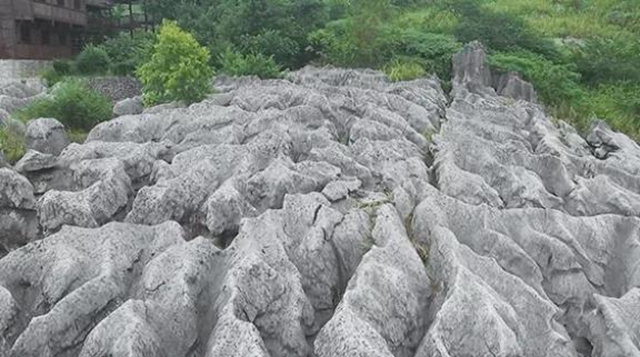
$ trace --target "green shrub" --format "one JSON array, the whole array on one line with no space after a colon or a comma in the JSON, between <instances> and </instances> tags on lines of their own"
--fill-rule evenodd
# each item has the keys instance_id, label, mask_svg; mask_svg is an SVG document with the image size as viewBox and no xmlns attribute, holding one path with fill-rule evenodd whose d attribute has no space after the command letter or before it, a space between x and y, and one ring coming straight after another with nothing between
<instances>
[{"instance_id":1,"label":"green shrub","mask_svg":"<svg viewBox=\"0 0 640 357\"><path fill-rule=\"evenodd\" d=\"M114 63L111 67L111 71L114 75L121 76L125 76L129 75L134 74L137 67L137 64L133 61L124 61L126 62L122 62Z\"/></svg>"},{"instance_id":2,"label":"green shrub","mask_svg":"<svg viewBox=\"0 0 640 357\"><path fill-rule=\"evenodd\" d=\"M272 57L266 56L260 53L255 53L246 55L228 50L222 54L220 60L221 66L221 71L226 74L232 76L245 76L254 75L263 79L274 78L278 78L282 77L281 70Z\"/></svg>"},{"instance_id":3,"label":"green shrub","mask_svg":"<svg viewBox=\"0 0 640 357\"><path fill-rule=\"evenodd\" d=\"M73 67L71 62L67 60L60 60L58 59L53 61L53 69L58 73L62 75L68 75L72 73L72 69Z\"/></svg>"},{"instance_id":4,"label":"green shrub","mask_svg":"<svg viewBox=\"0 0 640 357\"><path fill-rule=\"evenodd\" d=\"M355 64L358 50L356 46L345 33L344 25L344 21L339 21L324 29L317 30L309 34L309 42L312 49L322 62L332 64L338 66L347 66Z\"/></svg>"},{"instance_id":5,"label":"green shrub","mask_svg":"<svg viewBox=\"0 0 640 357\"><path fill-rule=\"evenodd\" d=\"M453 34L462 42L466 43L477 39L492 49L497 50L512 50L519 48L541 53L550 56L555 56L555 48L552 42L538 36L528 27L526 22L518 16L496 12L484 7L479 0L450 0L450 10L457 14L459 20Z\"/></svg>"},{"instance_id":6,"label":"green shrub","mask_svg":"<svg viewBox=\"0 0 640 357\"><path fill-rule=\"evenodd\" d=\"M298 42L279 31L275 30L269 30L253 36L247 35L242 36L237 47L241 53L261 53L268 56L272 56L277 63L282 64L290 68L294 68L299 66L297 60L301 52Z\"/></svg>"},{"instance_id":7,"label":"green shrub","mask_svg":"<svg viewBox=\"0 0 640 357\"><path fill-rule=\"evenodd\" d=\"M56 118L70 129L86 130L87 131L100 122L107 120L111 118L111 105L108 99L102 95L89 89L79 80L61 82L59 86L52 94L52 98L41 99L33 102L25 108L20 110L15 113L16 117L24 121L37 118L45 117Z\"/></svg>"},{"instance_id":8,"label":"green shrub","mask_svg":"<svg viewBox=\"0 0 640 357\"><path fill-rule=\"evenodd\" d=\"M640 41L632 41L620 39L613 39L595 38L587 40L584 46L575 48L572 59L576 64L586 83L593 85L602 82L609 82L625 80L640 81Z\"/></svg>"},{"instance_id":9,"label":"green shrub","mask_svg":"<svg viewBox=\"0 0 640 357\"><path fill-rule=\"evenodd\" d=\"M76 60L76 69L78 73L87 75L106 74L109 70L110 64L110 60L108 55L104 48L88 44L78 56Z\"/></svg>"},{"instance_id":10,"label":"green shrub","mask_svg":"<svg viewBox=\"0 0 640 357\"><path fill-rule=\"evenodd\" d=\"M46 86L50 88L52 87L63 79L63 76L57 71L53 68L47 68L40 73L40 75Z\"/></svg>"},{"instance_id":11,"label":"green shrub","mask_svg":"<svg viewBox=\"0 0 640 357\"><path fill-rule=\"evenodd\" d=\"M114 37L107 40L101 45L107 53L112 63L111 71L115 74L120 75L127 75L134 74L137 67L141 64L147 62L150 58L154 40L153 34L149 32L136 32L132 38L129 33L121 33Z\"/></svg>"},{"instance_id":12,"label":"green shrub","mask_svg":"<svg viewBox=\"0 0 640 357\"><path fill-rule=\"evenodd\" d=\"M547 59L540 55L525 51L514 51L512 52L500 52L492 54L489 58L489 62L492 68L499 72L509 72L513 71L521 73L523 78L533 84L540 97L544 103L553 106L568 105L577 105L580 101L584 93L579 83L581 75L577 73L575 67L569 64L557 64Z\"/></svg>"},{"instance_id":13,"label":"green shrub","mask_svg":"<svg viewBox=\"0 0 640 357\"><path fill-rule=\"evenodd\" d=\"M329 23L324 28L310 33L308 39L311 47L323 62L345 67L379 67L393 58L400 29L391 22L394 8L389 0L355 0L349 2L349 17Z\"/></svg>"},{"instance_id":14,"label":"green shrub","mask_svg":"<svg viewBox=\"0 0 640 357\"><path fill-rule=\"evenodd\" d=\"M139 67L136 72L143 86L143 96L145 103L149 105L162 102L175 101L179 100L191 103L203 100L211 90L211 80L213 72L209 65L210 55L206 48L200 46L192 35L181 30L174 22L164 21L157 36L157 42L154 44L151 59Z\"/></svg>"},{"instance_id":15,"label":"green shrub","mask_svg":"<svg viewBox=\"0 0 640 357\"><path fill-rule=\"evenodd\" d=\"M384 71L387 75L392 81L403 81L412 80L420 77L424 77L427 73L423 67L418 63L414 61L405 61L398 59L396 59L386 66L384 67Z\"/></svg>"},{"instance_id":16,"label":"green shrub","mask_svg":"<svg viewBox=\"0 0 640 357\"><path fill-rule=\"evenodd\" d=\"M22 134L13 125L8 125L0 128L0 150L4 155L5 159L12 164L16 162L24 155L25 151L24 142L24 138Z\"/></svg>"},{"instance_id":17,"label":"green shrub","mask_svg":"<svg viewBox=\"0 0 640 357\"><path fill-rule=\"evenodd\" d=\"M400 48L398 48L398 52L404 55L414 57L419 57L423 66L427 72L434 73L444 80L449 80L451 76L452 64L451 60L453 55L462 49L462 45L452 36L440 34L426 33L414 30L407 30L402 33L400 37Z\"/></svg>"}]
</instances>

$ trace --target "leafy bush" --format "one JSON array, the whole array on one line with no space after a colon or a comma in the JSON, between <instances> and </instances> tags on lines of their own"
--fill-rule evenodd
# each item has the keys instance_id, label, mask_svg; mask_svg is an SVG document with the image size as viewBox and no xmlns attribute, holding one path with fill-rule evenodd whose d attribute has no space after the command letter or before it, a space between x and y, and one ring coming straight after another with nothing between
<instances>
[{"instance_id":1,"label":"leafy bush","mask_svg":"<svg viewBox=\"0 0 640 357\"><path fill-rule=\"evenodd\" d=\"M291 38L286 36L280 31L273 30L269 30L254 36L246 35L242 36L239 43L238 48L241 53L260 53L273 57L276 62L291 68L298 67L297 56L301 55L301 50L298 42Z\"/></svg>"},{"instance_id":2,"label":"leafy bush","mask_svg":"<svg viewBox=\"0 0 640 357\"><path fill-rule=\"evenodd\" d=\"M410 80L425 76L426 72L424 68L418 63L414 61L405 61L398 59L396 59L386 66L384 67L384 71L387 75L392 81L403 81Z\"/></svg>"},{"instance_id":3,"label":"leafy bush","mask_svg":"<svg viewBox=\"0 0 640 357\"><path fill-rule=\"evenodd\" d=\"M58 59L53 61L53 69L58 73L62 75L68 75L72 73L72 71L73 67L71 62L67 60L60 60Z\"/></svg>"},{"instance_id":4,"label":"leafy bush","mask_svg":"<svg viewBox=\"0 0 640 357\"><path fill-rule=\"evenodd\" d=\"M629 41L618 39L611 39L595 38L587 40L584 46L575 48L573 60L578 67L578 71L583 75L585 81L590 84L594 84L602 82L623 81L629 80L636 81L640 81L640 41Z\"/></svg>"},{"instance_id":5,"label":"leafy bush","mask_svg":"<svg viewBox=\"0 0 640 357\"><path fill-rule=\"evenodd\" d=\"M553 56L555 51L553 43L537 36L520 17L496 12L486 8L477 0L450 0L450 10L458 14L459 19L454 34L460 41L466 43L477 39L494 50L512 50L518 48L529 50Z\"/></svg>"},{"instance_id":6,"label":"leafy bush","mask_svg":"<svg viewBox=\"0 0 640 357\"><path fill-rule=\"evenodd\" d=\"M404 55L415 57L419 57L423 66L428 72L435 73L443 80L448 80L451 76L452 63L451 62L452 56L460 50L463 46L453 37L448 35L418 32L420 31L408 30L403 32L400 38L400 48L397 50Z\"/></svg>"},{"instance_id":7,"label":"leafy bush","mask_svg":"<svg viewBox=\"0 0 640 357\"><path fill-rule=\"evenodd\" d=\"M311 47L322 61L334 65L350 67L380 67L394 57L394 50L397 45L397 40L400 28L390 23L393 7L389 0L356 0L348 2L350 17L329 23L324 29L317 30L311 33L308 38Z\"/></svg>"},{"instance_id":8,"label":"leafy bush","mask_svg":"<svg viewBox=\"0 0 640 357\"><path fill-rule=\"evenodd\" d=\"M25 153L24 140L23 134L12 125L8 125L0 128L0 150L4 155L5 159L12 164L18 161Z\"/></svg>"},{"instance_id":9,"label":"leafy bush","mask_svg":"<svg viewBox=\"0 0 640 357\"><path fill-rule=\"evenodd\" d=\"M521 73L524 78L532 83L544 103L554 106L569 104L575 105L581 100L583 93L579 83L580 79L580 74L576 73L575 66L568 64L557 64L545 58L540 55L524 51L517 51L513 52L501 52L492 54L489 59L490 64L495 71L502 72L509 72L513 71Z\"/></svg>"},{"instance_id":10,"label":"leafy bush","mask_svg":"<svg viewBox=\"0 0 640 357\"><path fill-rule=\"evenodd\" d=\"M111 118L111 105L108 99L102 95L96 92L91 90L78 80L73 80L60 83L56 90L52 91L52 97L38 100L33 102L27 107L16 112L15 115L24 121L37 118L45 117L56 118L70 129L89 130L98 123L107 120Z\"/></svg>"},{"instance_id":11,"label":"leafy bush","mask_svg":"<svg viewBox=\"0 0 640 357\"><path fill-rule=\"evenodd\" d=\"M110 64L110 60L108 55L104 48L93 45L87 45L78 56L76 60L76 70L81 74L91 75L96 74L106 74L109 70Z\"/></svg>"},{"instance_id":12,"label":"leafy bush","mask_svg":"<svg viewBox=\"0 0 640 357\"><path fill-rule=\"evenodd\" d=\"M272 57L268 57L260 53L255 53L246 55L228 50L222 54L220 60L221 66L221 71L226 74L232 76L245 76L254 75L263 79L272 78L278 78L282 77L281 70Z\"/></svg>"},{"instance_id":13,"label":"leafy bush","mask_svg":"<svg viewBox=\"0 0 640 357\"><path fill-rule=\"evenodd\" d=\"M40 74L40 76L44 82L46 86L50 88L52 87L63 79L63 76L57 71L53 68L48 68L43 70Z\"/></svg>"},{"instance_id":14,"label":"leafy bush","mask_svg":"<svg viewBox=\"0 0 640 357\"><path fill-rule=\"evenodd\" d=\"M121 33L117 36L109 39L101 45L104 48L112 62L111 70L114 74L121 75L125 75L134 74L137 67L150 59L154 40L153 34L148 32L136 32L132 38L129 33Z\"/></svg>"},{"instance_id":15,"label":"leafy bush","mask_svg":"<svg viewBox=\"0 0 640 357\"><path fill-rule=\"evenodd\" d=\"M346 33L345 25L344 21L339 21L324 29L317 30L309 34L309 38L310 46L322 62L340 66L347 66L355 64L358 50L354 42L350 40Z\"/></svg>"},{"instance_id":16,"label":"leafy bush","mask_svg":"<svg viewBox=\"0 0 640 357\"><path fill-rule=\"evenodd\" d=\"M121 76L125 76L130 75L135 73L137 66L136 62L132 61L124 61L126 62L122 62L114 63L111 67L111 71L114 75Z\"/></svg>"},{"instance_id":17,"label":"leafy bush","mask_svg":"<svg viewBox=\"0 0 640 357\"><path fill-rule=\"evenodd\" d=\"M146 104L180 100L189 103L200 101L211 91L210 82L213 72L208 63L210 58L209 52L197 42L192 35L181 30L175 22L164 21L159 31L156 42L153 47L151 59L139 67L136 72L143 85L143 97Z\"/></svg>"}]
</instances>

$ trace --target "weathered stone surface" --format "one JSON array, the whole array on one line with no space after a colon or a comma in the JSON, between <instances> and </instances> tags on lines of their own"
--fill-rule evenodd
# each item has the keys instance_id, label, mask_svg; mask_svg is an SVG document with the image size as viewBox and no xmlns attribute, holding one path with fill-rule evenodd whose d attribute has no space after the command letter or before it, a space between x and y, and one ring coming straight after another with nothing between
<instances>
[{"instance_id":1,"label":"weathered stone surface","mask_svg":"<svg viewBox=\"0 0 640 357\"><path fill-rule=\"evenodd\" d=\"M59 155L65 147L69 145L69 141L66 134L64 125L55 119L47 118L41 118L30 121L27 127L25 139L25 146L30 149L46 154Z\"/></svg>"},{"instance_id":2,"label":"weathered stone surface","mask_svg":"<svg viewBox=\"0 0 640 357\"><path fill-rule=\"evenodd\" d=\"M32 102L44 96L46 89L42 84L35 82L22 82L18 80L11 80L0 84L0 122L2 122L2 112L7 113L11 113L28 105Z\"/></svg>"},{"instance_id":3,"label":"weathered stone surface","mask_svg":"<svg viewBox=\"0 0 640 357\"><path fill-rule=\"evenodd\" d=\"M524 100L530 102L537 102L537 97L533 85L521 79L519 74L516 72L511 72L499 76L495 76L493 86L499 95L517 100Z\"/></svg>"},{"instance_id":4,"label":"weathered stone surface","mask_svg":"<svg viewBox=\"0 0 640 357\"><path fill-rule=\"evenodd\" d=\"M337 201L346 198L352 192L360 188L362 183L356 179L354 180L350 180L332 181L327 184L321 192L331 201Z\"/></svg>"},{"instance_id":5,"label":"weathered stone surface","mask_svg":"<svg viewBox=\"0 0 640 357\"><path fill-rule=\"evenodd\" d=\"M627 292L625 295L619 298L594 295L594 301L596 305L596 309L588 316L590 325L589 330L590 340L595 342L592 356L600 357L609 356L613 357L632 356L640 354L640 346L638 343L638 331L640 331L639 321L637 317L639 313L640 301L640 290L636 287Z\"/></svg>"},{"instance_id":6,"label":"weathered stone surface","mask_svg":"<svg viewBox=\"0 0 640 357\"><path fill-rule=\"evenodd\" d=\"M38 227L35 206L35 199L31 183L24 177L12 170L7 168L0 168L0 259L9 252L36 239L38 234Z\"/></svg>"},{"instance_id":7,"label":"weathered stone surface","mask_svg":"<svg viewBox=\"0 0 640 357\"><path fill-rule=\"evenodd\" d=\"M125 170L123 163L113 158L85 160L70 166L75 191L63 191L51 190L45 193L38 203L38 214L43 231L47 235L57 231L64 225L71 225L83 227L97 227L112 220L115 215L127 205L129 195L131 191L131 181Z\"/></svg>"},{"instance_id":8,"label":"weathered stone surface","mask_svg":"<svg viewBox=\"0 0 640 357\"><path fill-rule=\"evenodd\" d=\"M113 108L113 114L116 116L129 115L133 115L142 113L144 108L143 107L142 99L139 97L130 98L124 99L116 103Z\"/></svg>"},{"instance_id":9,"label":"weathered stone surface","mask_svg":"<svg viewBox=\"0 0 640 357\"><path fill-rule=\"evenodd\" d=\"M57 156L32 151L15 167L26 176L0 168L0 225L18 233L0 237L0 356L91 357L95 356L238 357L376 356L411 357L524 356L528 357L635 356L640 351L638 316L640 276L640 146L596 120L585 139L566 123L552 121L537 103L534 88L516 75L492 73L482 46L473 42L454 58L453 90L447 99L436 77L392 83L379 71L307 67L279 80L219 77L214 80L216 94L188 107L175 103L152 108L140 114L123 115L94 127L84 144L70 144Z\"/></svg>"},{"instance_id":10,"label":"weathered stone surface","mask_svg":"<svg viewBox=\"0 0 640 357\"><path fill-rule=\"evenodd\" d=\"M7 125L7 124L11 119L11 115L5 110L0 108L0 127L3 127Z\"/></svg>"},{"instance_id":11,"label":"weathered stone surface","mask_svg":"<svg viewBox=\"0 0 640 357\"><path fill-rule=\"evenodd\" d=\"M39 171L53 168L57 164L57 160L55 156L50 154L45 154L38 151L28 150L25 154L15 165L14 169L17 171L22 173Z\"/></svg>"},{"instance_id":12,"label":"weathered stone surface","mask_svg":"<svg viewBox=\"0 0 640 357\"><path fill-rule=\"evenodd\" d=\"M431 293L430 282L420 258L408 238L401 220L392 206L386 205L379 209L375 227L372 233L373 247L363 258L349 284L333 317L325 326L316 339L315 352L317 356L413 356L424 335L426 326L426 311Z\"/></svg>"}]
</instances>

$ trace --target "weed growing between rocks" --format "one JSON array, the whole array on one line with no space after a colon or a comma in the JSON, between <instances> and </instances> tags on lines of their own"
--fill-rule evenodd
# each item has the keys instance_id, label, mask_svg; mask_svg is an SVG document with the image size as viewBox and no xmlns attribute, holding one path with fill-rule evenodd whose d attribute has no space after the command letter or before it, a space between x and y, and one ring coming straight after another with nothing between
<instances>
[{"instance_id":1,"label":"weed growing between rocks","mask_svg":"<svg viewBox=\"0 0 640 357\"><path fill-rule=\"evenodd\" d=\"M5 159L10 163L14 163L18 161L24 154L25 150L24 143L24 136L14 125L9 125L0 128L0 150L4 155Z\"/></svg>"},{"instance_id":2,"label":"weed growing between rocks","mask_svg":"<svg viewBox=\"0 0 640 357\"><path fill-rule=\"evenodd\" d=\"M77 130L88 131L100 122L111 119L112 115L110 102L107 98L100 94L87 88L87 87L81 80L68 80L61 83L51 91L50 96L33 102L25 108L13 113L16 117L25 122L32 119L41 118L55 118L65 125L66 129Z\"/></svg>"}]
</instances>

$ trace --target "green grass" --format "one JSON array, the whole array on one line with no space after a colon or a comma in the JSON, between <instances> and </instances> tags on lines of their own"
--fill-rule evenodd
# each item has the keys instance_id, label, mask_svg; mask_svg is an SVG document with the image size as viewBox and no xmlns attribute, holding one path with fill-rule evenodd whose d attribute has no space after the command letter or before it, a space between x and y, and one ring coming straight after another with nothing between
<instances>
[{"instance_id":1,"label":"green grass","mask_svg":"<svg viewBox=\"0 0 640 357\"><path fill-rule=\"evenodd\" d=\"M0 150L4 154L5 158L9 163L13 164L19 160L23 156L25 152L24 139L23 135L17 130L11 126L7 126L0 129Z\"/></svg>"},{"instance_id":2,"label":"green grass","mask_svg":"<svg viewBox=\"0 0 640 357\"><path fill-rule=\"evenodd\" d=\"M640 9L639 5L629 1L627 6L619 6L626 1L614 0L590 0L586 1L566 0L555 1L549 0L497 0L488 3L487 8L514 16L520 16L536 31L545 36L558 37L590 38L595 36L612 38L619 37L632 38L637 35L640 28L640 15L636 15Z\"/></svg>"},{"instance_id":3,"label":"green grass","mask_svg":"<svg viewBox=\"0 0 640 357\"><path fill-rule=\"evenodd\" d=\"M69 141L76 143L83 144L86 139L89 133L83 130L79 130L75 129L77 130L68 130L67 134Z\"/></svg>"},{"instance_id":4,"label":"green grass","mask_svg":"<svg viewBox=\"0 0 640 357\"><path fill-rule=\"evenodd\" d=\"M399 60L395 59L397 60L392 61L389 65L385 66L383 70L388 77L393 81L406 81L415 79L426 76L427 74L425 70L419 63Z\"/></svg>"},{"instance_id":5,"label":"green grass","mask_svg":"<svg viewBox=\"0 0 640 357\"><path fill-rule=\"evenodd\" d=\"M426 32L435 33L452 34L458 23L456 15L449 11L435 7L427 7L402 13L402 14L395 19L394 24L395 27L404 28L411 28L420 30Z\"/></svg>"}]
</instances>

